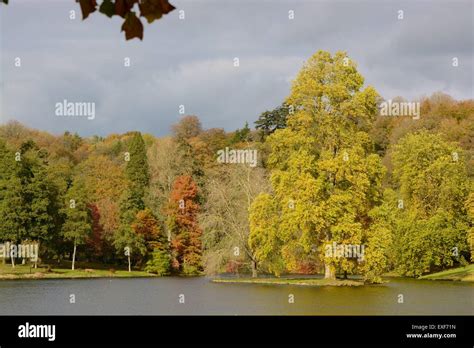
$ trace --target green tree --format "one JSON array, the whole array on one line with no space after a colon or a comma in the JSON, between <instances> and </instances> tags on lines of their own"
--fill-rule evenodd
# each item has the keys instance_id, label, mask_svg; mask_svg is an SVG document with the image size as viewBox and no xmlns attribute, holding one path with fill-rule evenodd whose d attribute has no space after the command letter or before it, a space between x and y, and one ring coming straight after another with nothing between
<instances>
[{"instance_id":1,"label":"green tree","mask_svg":"<svg viewBox=\"0 0 474 348\"><path fill-rule=\"evenodd\" d=\"M465 203L468 198L470 190L470 184L468 179L464 153L456 144L448 143L439 135L422 132L410 133L403 137L393 149L393 175L400 201L399 205L401 212L398 219L394 237L397 253L395 257L398 271L404 275L416 276L461 262L469 253L468 242L469 218Z\"/></svg>"},{"instance_id":2,"label":"green tree","mask_svg":"<svg viewBox=\"0 0 474 348\"><path fill-rule=\"evenodd\" d=\"M85 244L87 237L92 233L92 223L91 212L88 206L86 190L84 184L80 178L76 178L66 194L66 205L62 210L65 217L65 221L62 227L62 234L65 240L73 242L72 266L72 270L75 270L75 265L77 246Z\"/></svg>"},{"instance_id":3,"label":"green tree","mask_svg":"<svg viewBox=\"0 0 474 348\"><path fill-rule=\"evenodd\" d=\"M15 153L6 147L5 141L0 141L0 196L1 214L4 218L0 223L0 238L6 238L15 242L30 240L43 243L40 251L44 252L49 249L55 248L56 242L62 221L59 211L61 191L59 187L60 185L48 169L48 155L43 149L39 149L34 141L28 140L20 144Z\"/></svg>"},{"instance_id":4,"label":"green tree","mask_svg":"<svg viewBox=\"0 0 474 348\"><path fill-rule=\"evenodd\" d=\"M145 206L143 201L149 181L149 168L145 143L140 132L134 132L129 144L128 159L129 159L126 166L125 171L126 176L130 183L131 194L136 202L138 210L143 210Z\"/></svg>"},{"instance_id":5,"label":"green tree","mask_svg":"<svg viewBox=\"0 0 474 348\"><path fill-rule=\"evenodd\" d=\"M0 139L0 180L4 179L7 180L10 178L13 173L14 166L15 162L14 154L7 146L7 145L4 140Z\"/></svg>"},{"instance_id":6,"label":"green tree","mask_svg":"<svg viewBox=\"0 0 474 348\"><path fill-rule=\"evenodd\" d=\"M171 262L169 243L163 234L159 222L148 208L137 213L136 222L131 226L136 233L142 235L146 243L147 250L152 251L150 258L146 264L145 271L162 276L170 274Z\"/></svg>"},{"instance_id":7,"label":"green tree","mask_svg":"<svg viewBox=\"0 0 474 348\"><path fill-rule=\"evenodd\" d=\"M278 220L278 206L274 199L270 194L262 193L254 200L250 208L250 214L249 218L250 228L250 232L248 238L248 243L253 252L253 260L254 264L252 276L257 278L257 263L261 267L274 274L279 276L285 268L282 256L282 242L279 235Z\"/></svg>"},{"instance_id":8,"label":"green tree","mask_svg":"<svg viewBox=\"0 0 474 348\"><path fill-rule=\"evenodd\" d=\"M50 179L48 172L48 153L43 149L39 149L34 141L29 140L21 144L19 151L15 154L16 166L15 174L18 179L21 186L21 198L22 206L17 208L23 216L22 221L22 229L25 232L19 238L19 240L30 240L51 247L55 244L55 240L58 236L62 220L61 220L58 212L60 207L58 189Z\"/></svg>"},{"instance_id":9,"label":"green tree","mask_svg":"<svg viewBox=\"0 0 474 348\"><path fill-rule=\"evenodd\" d=\"M132 227L136 220L137 213L145 208L144 198L146 193L149 182L149 169L145 143L142 135L138 132L134 132L128 146L129 150L126 155L127 163L125 170L125 174L128 181L127 187L121 198L120 205L120 222L119 227L114 234L113 243L117 251L124 253L128 261L128 269L131 273L131 268L132 258L138 259L146 254L146 242L143 235L137 234Z\"/></svg>"},{"instance_id":10,"label":"green tree","mask_svg":"<svg viewBox=\"0 0 474 348\"><path fill-rule=\"evenodd\" d=\"M397 207L397 195L393 190L387 189L384 193L384 201L382 205L376 207L370 211L369 215L372 221L367 234L367 246L364 255L364 264L363 268L365 280L370 283L381 283L383 274L391 269L394 261L394 251L393 235L396 228L397 214L399 210Z\"/></svg>"},{"instance_id":11,"label":"green tree","mask_svg":"<svg viewBox=\"0 0 474 348\"><path fill-rule=\"evenodd\" d=\"M7 241L14 243L20 242L26 234L25 221L28 217L28 212L25 207L22 195L22 187L18 178L14 177L7 181L4 180L0 181L0 190L2 191L2 195L0 203L0 213L2 217L0 221L0 240ZM15 267L15 261L13 257L11 259L12 266Z\"/></svg>"},{"instance_id":12,"label":"green tree","mask_svg":"<svg viewBox=\"0 0 474 348\"><path fill-rule=\"evenodd\" d=\"M232 144L234 144L242 142L247 142L251 140L251 131L249 127L248 122L246 122L243 128L235 131L233 136L230 142Z\"/></svg>"},{"instance_id":13,"label":"green tree","mask_svg":"<svg viewBox=\"0 0 474 348\"><path fill-rule=\"evenodd\" d=\"M128 261L128 269L131 273L131 268L132 258L138 258L145 255L147 251L145 238L144 235L136 233L132 226L135 223L137 214L143 201L133 193L131 189L127 189L123 195L120 204L120 224L117 230L115 231L114 236L113 244L119 253L124 253Z\"/></svg>"},{"instance_id":14,"label":"green tree","mask_svg":"<svg viewBox=\"0 0 474 348\"><path fill-rule=\"evenodd\" d=\"M160 276L170 275L171 261L171 257L167 249L155 248L152 254L150 260L146 264L145 271L147 272L154 273Z\"/></svg>"},{"instance_id":15,"label":"green tree","mask_svg":"<svg viewBox=\"0 0 474 348\"><path fill-rule=\"evenodd\" d=\"M263 112L255 123L256 129L260 130L263 139L274 132L278 129L282 129L286 127L287 119L288 116L293 110L285 103L284 103L273 110Z\"/></svg>"}]
</instances>

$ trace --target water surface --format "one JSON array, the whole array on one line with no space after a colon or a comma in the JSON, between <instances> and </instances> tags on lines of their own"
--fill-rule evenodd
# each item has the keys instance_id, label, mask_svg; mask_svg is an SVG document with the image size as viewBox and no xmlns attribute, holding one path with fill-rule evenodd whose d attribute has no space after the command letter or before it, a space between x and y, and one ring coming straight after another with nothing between
<instances>
[{"instance_id":1,"label":"water surface","mask_svg":"<svg viewBox=\"0 0 474 348\"><path fill-rule=\"evenodd\" d=\"M403 279L392 279L388 284L372 286L350 287L310 287L279 285L233 284L212 283L208 278L190 278L166 277L162 278L47 280L0 280L0 315L188 315L440 315L474 315L474 285L469 283ZM71 293L75 295L76 304L69 303ZM185 303L179 304L180 294L184 295ZM290 293L294 296L294 303L288 303ZM404 303L397 303L401 293Z\"/></svg>"}]
</instances>

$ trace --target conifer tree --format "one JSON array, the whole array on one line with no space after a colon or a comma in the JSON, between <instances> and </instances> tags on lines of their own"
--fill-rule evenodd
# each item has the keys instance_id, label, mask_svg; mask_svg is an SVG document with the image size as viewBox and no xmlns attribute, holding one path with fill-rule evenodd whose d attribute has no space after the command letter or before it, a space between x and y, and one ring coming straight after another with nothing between
<instances>
[{"instance_id":1,"label":"conifer tree","mask_svg":"<svg viewBox=\"0 0 474 348\"><path fill-rule=\"evenodd\" d=\"M136 202L138 210L143 210L145 206L143 201L149 181L149 168L146 151L146 146L141 133L135 131L129 145L129 160L126 165L125 172L127 178L130 182L131 195Z\"/></svg>"},{"instance_id":2,"label":"conifer tree","mask_svg":"<svg viewBox=\"0 0 474 348\"><path fill-rule=\"evenodd\" d=\"M114 235L114 239L113 243L117 251L121 254L125 255L128 261L128 269L131 273L131 267L132 259L142 256L146 254L146 248L144 236L136 233L132 227L136 220L137 213L140 211L143 201L131 187L126 189L121 199L120 206L120 224Z\"/></svg>"},{"instance_id":3,"label":"conifer tree","mask_svg":"<svg viewBox=\"0 0 474 348\"><path fill-rule=\"evenodd\" d=\"M199 199L197 186L190 176L180 176L175 181L170 197L170 203L167 209L168 220L167 221L167 227L171 234L171 243L173 255L173 268L186 274L199 274L202 270L202 240L201 242L202 231L198 224L197 215L199 212L200 207L198 203Z\"/></svg>"}]
</instances>

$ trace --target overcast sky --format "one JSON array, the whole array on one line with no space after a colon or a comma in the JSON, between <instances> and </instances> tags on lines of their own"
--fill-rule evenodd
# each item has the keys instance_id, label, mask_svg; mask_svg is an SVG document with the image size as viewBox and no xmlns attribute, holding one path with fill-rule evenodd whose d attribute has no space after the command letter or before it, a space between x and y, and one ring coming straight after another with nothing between
<instances>
[{"instance_id":1,"label":"overcast sky","mask_svg":"<svg viewBox=\"0 0 474 348\"><path fill-rule=\"evenodd\" d=\"M118 133L137 130L161 136L169 133L171 124L180 119L179 105L184 105L186 114L197 114L206 128L219 127L228 130L240 129L247 120L251 126L260 113L278 106L289 93L291 83L303 62L319 49L332 51L344 50L355 60L367 84L373 85L386 100L399 95L411 100L440 90L458 99L473 98L473 38L474 26L473 1L356 1L170 0L178 9L152 24L145 24L144 40L125 41L124 34L120 32L121 18L110 19L96 12L82 22L79 5L73 0L11 0L8 6L0 5L1 33L1 123L13 118L31 127L59 134L66 130L76 131L83 135ZM55 104L65 99L72 102L96 102L96 116L93 121L82 118L63 118L55 116ZM132 66L128 68L123 67L124 57L130 57ZM240 68L233 67L234 57L240 58ZM69 17L71 10L76 10L77 18L73 21ZM452 67L453 56L459 59L459 67ZM15 57L20 57L22 66L14 67ZM185 20L180 20L178 10L185 10ZM404 11L404 20L397 19L399 9ZM294 10L295 18L290 20L287 13Z\"/></svg>"}]
</instances>

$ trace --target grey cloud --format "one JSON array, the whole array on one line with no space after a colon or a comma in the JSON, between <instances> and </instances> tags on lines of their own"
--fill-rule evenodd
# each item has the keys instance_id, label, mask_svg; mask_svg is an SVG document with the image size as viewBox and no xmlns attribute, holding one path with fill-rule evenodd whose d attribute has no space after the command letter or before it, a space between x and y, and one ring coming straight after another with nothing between
<instances>
[{"instance_id":1,"label":"grey cloud","mask_svg":"<svg viewBox=\"0 0 474 348\"><path fill-rule=\"evenodd\" d=\"M185 10L186 20L179 20L177 11L150 25L145 24L145 41L126 42L120 32L121 21L93 13L85 22L69 19L69 11L75 9L79 16L79 6L73 1L36 1L17 0L1 10L2 117L16 119L34 127L60 133L67 129L86 135L119 132L135 129L161 135L167 134L171 124L179 120L178 105L185 104L186 113L199 115L205 127L221 127L232 130L256 119L260 113L281 103L289 93L291 81L306 59L319 49L334 51L345 50L357 63L368 84L372 84L386 99L399 95L412 99L441 90L461 99L473 97L473 35L472 31L473 3L469 1L393 1L389 2L367 1L216 1L171 0L177 8ZM56 118L53 104L64 99L75 101L95 101L97 107L95 120ZM24 63L21 69L14 68L12 61L19 55ZM454 69L450 64L453 55L459 56L460 66ZM123 68L123 57L131 57L131 68ZM405 10L405 19L399 22L396 17L399 9ZM234 69L232 62L233 57L239 57L241 66ZM288 20L288 10L295 10L295 20Z\"/></svg>"}]
</instances>

